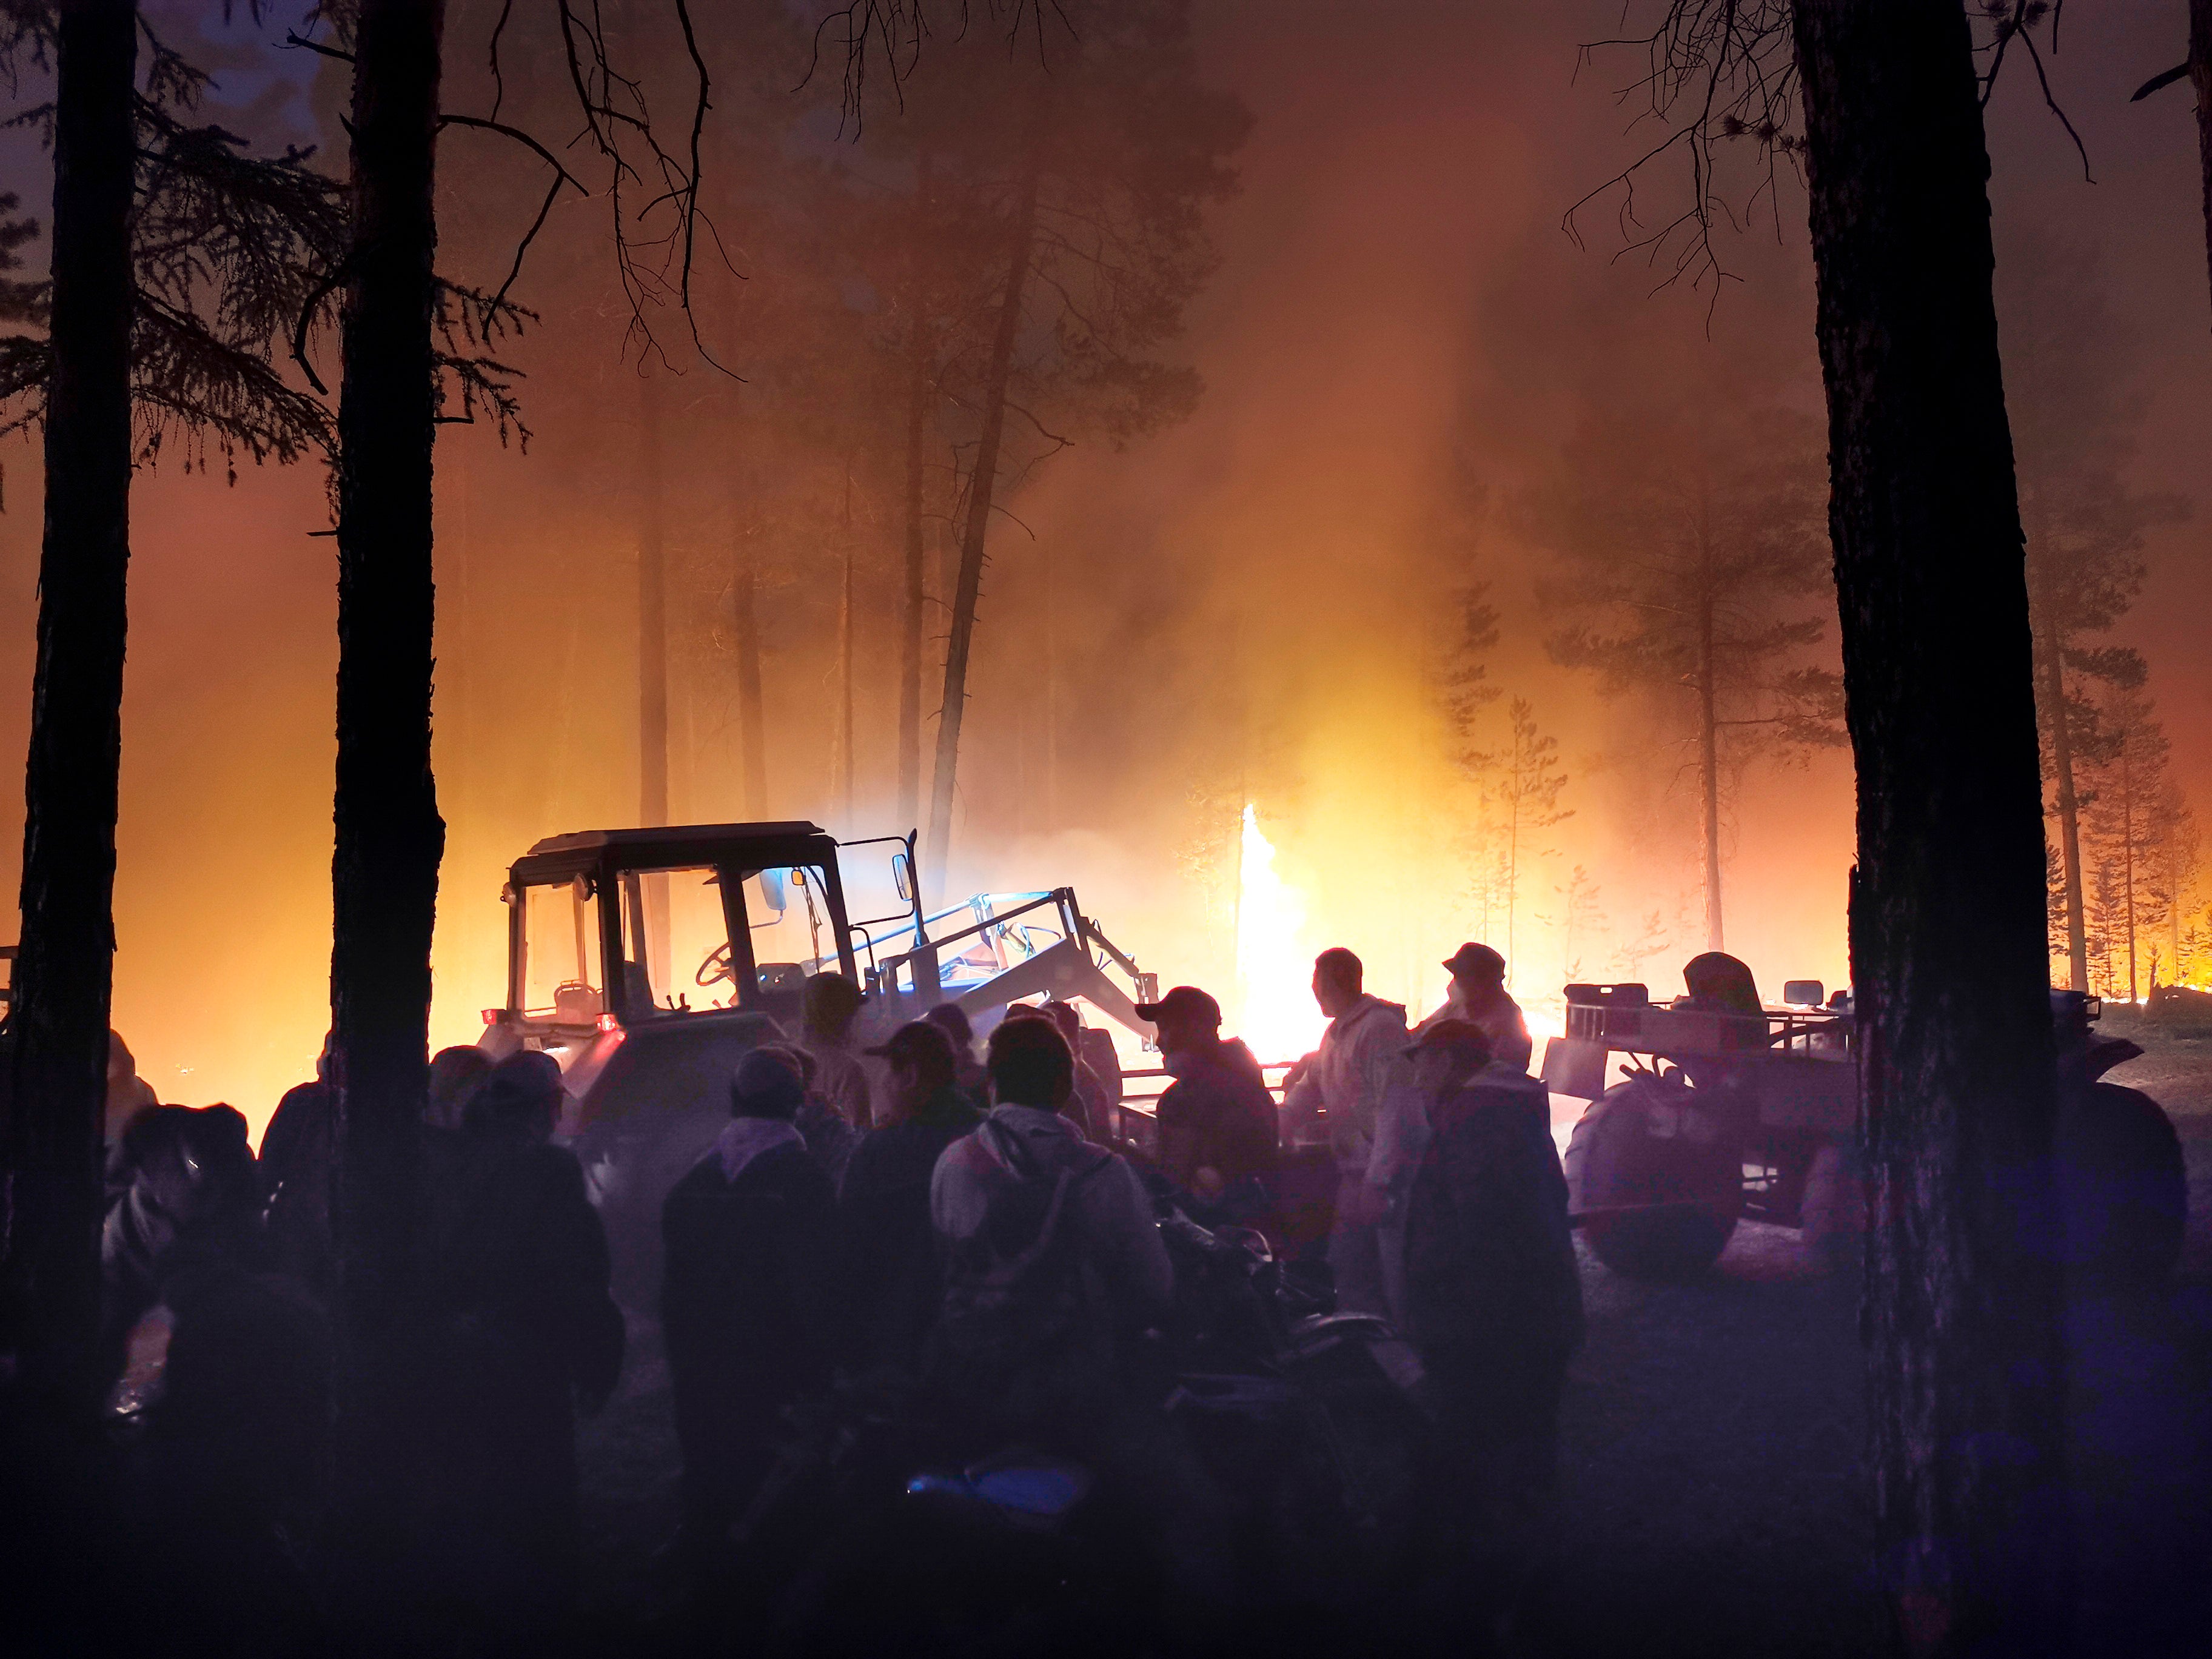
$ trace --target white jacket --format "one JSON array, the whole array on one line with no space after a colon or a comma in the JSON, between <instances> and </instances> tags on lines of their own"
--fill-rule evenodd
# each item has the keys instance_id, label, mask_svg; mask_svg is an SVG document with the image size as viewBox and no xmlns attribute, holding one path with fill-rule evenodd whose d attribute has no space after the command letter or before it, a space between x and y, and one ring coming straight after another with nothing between
<instances>
[{"instance_id":1,"label":"white jacket","mask_svg":"<svg viewBox=\"0 0 2212 1659\"><path fill-rule=\"evenodd\" d=\"M1327 1113L1331 1146L1340 1171L1363 1174L1369 1165L1382 1103L1393 1083L1404 1075L1403 1052L1409 1040L1404 1007L1364 994L1352 1006L1331 1021L1303 1077L1285 1097L1285 1114L1293 1125L1310 1121L1317 1109Z\"/></svg>"}]
</instances>

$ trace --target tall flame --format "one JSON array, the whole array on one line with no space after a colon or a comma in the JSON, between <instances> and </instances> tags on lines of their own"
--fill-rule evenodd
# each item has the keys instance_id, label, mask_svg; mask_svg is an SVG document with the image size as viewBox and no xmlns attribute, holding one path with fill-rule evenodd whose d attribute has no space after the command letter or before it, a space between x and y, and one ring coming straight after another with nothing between
<instances>
[{"instance_id":1,"label":"tall flame","mask_svg":"<svg viewBox=\"0 0 2212 1659\"><path fill-rule=\"evenodd\" d=\"M1307 912L1302 896L1275 871L1276 849L1258 828L1255 809L1248 803L1243 815L1236 947L1237 984L1237 1025L1227 1035L1240 1036L1262 1062L1295 1059L1314 1049L1326 1023L1313 999L1310 986L1312 953L1302 938Z\"/></svg>"}]
</instances>

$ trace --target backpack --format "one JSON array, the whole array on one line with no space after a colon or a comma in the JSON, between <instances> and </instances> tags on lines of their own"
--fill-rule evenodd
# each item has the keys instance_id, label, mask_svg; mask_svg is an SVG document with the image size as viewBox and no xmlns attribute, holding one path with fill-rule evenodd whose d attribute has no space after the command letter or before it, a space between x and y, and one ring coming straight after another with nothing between
<instances>
[{"instance_id":1,"label":"backpack","mask_svg":"<svg viewBox=\"0 0 2212 1659\"><path fill-rule=\"evenodd\" d=\"M1090 1158L1048 1174L1017 1134L991 1119L977 1133L988 1136L1008 1168L994 1178L981 1227L955 1247L946 1265L945 1291L926 1366L933 1382L952 1397L972 1402L1005 1401L1010 1392L1085 1361L1105 1364L1104 1343L1077 1244L1073 1218L1079 1187L1113 1160L1111 1154L1094 1149Z\"/></svg>"}]
</instances>

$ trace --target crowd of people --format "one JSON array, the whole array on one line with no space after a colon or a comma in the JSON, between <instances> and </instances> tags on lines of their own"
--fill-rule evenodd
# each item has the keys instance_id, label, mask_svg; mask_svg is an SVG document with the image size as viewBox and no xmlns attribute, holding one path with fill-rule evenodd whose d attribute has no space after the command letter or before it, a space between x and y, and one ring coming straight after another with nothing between
<instances>
[{"instance_id":1,"label":"crowd of people","mask_svg":"<svg viewBox=\"0 0 2212 1659\"><path fill-rule=\"evenodd\" d=\"M682 1465L680 1562L702 1594L727 1570L732 1534L773 1465L785 1412L842 1376L903 1378L972 1442L1051 1445L1157 1490L1153 1511L1180 1559L1206 1559L1221 1502L1167 1434L1140 1375L1145 1345L1170 1318L1177 1286L1157 1219L1166 1208L1284 1240L1279 1176L1292 1147L1325 1145L1337 1182L1325 1249L1339 1309L1385 1317L1419 1347L1438 1454L1431 1470L1435 1534L1462 1553L1542 1501L1553 1478L1559 1397L1582 1317L1562 1178L1526 1030L1495 951L1471 944L1452 957L1444 1005L1410 1030L1404 1008L1366 993L1359 957L1339 947L1316 959L1312 992L1330 1022L1316 1051L1291 1068L1281 1107L1212 995L1185 985L1145 1006L1170 1082L1141 1137L1119 1085L1084 1061L1078 1011L1062 1003L1007 1009L980 1054L964 1013L949 1005L859 1048L860 989L832 972L808 981L796 1030L768 1026L728 1079L729 1122L665 1198L659 1314ZM480 1648L527 1647L572 1611L580 1550L574 1416L608 1400L624 1360L625 1320L611 1293L607 1236L575 1156L556 1142L562 1077L550 1057L453 1048L432 1061L419 1207L422 1256L408 1371L422 1419L419 1467L398 1472L428 1553L395 1567L428 1584L441 1629L480 1632ZM203 1536L293 1538L328 1494L338 1099L326 1053L313 1079L285 1095L254 1157L239 1113L136 1103L112 1133L104 1256L111 1417L133 1438L143 1502L221 1523Z\"/></svg>"}]
</instances>

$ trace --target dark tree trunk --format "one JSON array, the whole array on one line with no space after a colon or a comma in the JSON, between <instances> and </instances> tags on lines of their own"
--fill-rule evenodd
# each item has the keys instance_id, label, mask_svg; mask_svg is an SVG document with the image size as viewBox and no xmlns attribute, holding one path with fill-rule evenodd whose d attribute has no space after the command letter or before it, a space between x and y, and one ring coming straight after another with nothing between
<instances>
[{"instance_id":1,"label":"dark tree trunk","mask_svg":"<svg viewBox=\"0 0 2212 1659\"><path fill-rule=\"evenodd\" d=\"M904 562L901 615L898 732L898 794L900 822L912 825L919 814L925 549L924 477L925 441L933 380L933 347L916 287L908 348L909 402L907 415Z\"/></svg>"},{"instance_id":2,"label":"dark tree trunk","mask_svg":"<svg viewBox=\"0 0 2212 1659\"><path fill-rule=\"evenodd\" d=\"M916 218L907 276L908 400L906 427L904 568L901 622L898 789L900 822L911 826L919 820L925 545L925 455L931 402L934 388L935 342L928 315L927 284L923 281L921 238L927 225L932 174L930 157L924 152L917 166Z\"/></svg>"},{"instance_id":3,"label":"dark tree trunk","mask_svg":"<svg viewBox=\"0 0 2212 1659\"><path fill-rule=\"evenodd\" d=\"M641 528L638 556L640 823L648 826L665 825L669 821L668 741L669 712L662 454L661 388L650 368L640 368L641 444L640 459Z\"/></svg>"},{"instance_id":4,"label":"dark tree trunk","mask_svg":"<svg viewBox=\"0 0 2212 1659\"><path fill-rule=\"evenodd\" d=\"M736 659L738 711L744 811L750 819L763 817L767 805L767 780L762 674L762 643L756 603L757 574L750 555L741 550L733 575L733 632Z\"/></svg>"},{"instance_id":5,"label":"dark tree trunk","mask_svg":"<svg viewBox=\"0 0 2212 1659\"><path fill-rule=\"evenodd\" d=\"M2064 1647L2069 1581L2063 1510L2061 1351L2047 1164L2054 1110L2039 776L2024 556L1997 352L1984 144L1965 13L1927 0L1798 0L1794 20L1803 95L1820 345L1831 423L1832 507L1848 720L1858 768L1858 867L1850 915L1864 1127L1873 1200L1865 1304L1879 1560L1908 1648L2039 1653Z\"/></svg>"},{"instance_id":6,"label":"dark tree trunk","mask_svg":"<svg viewBox=\"0 0 2212 1659\"><path fill-rule=\"evenodd\" d=\"M1019 332L1023 299L1033 252L1039 184L1038 173L1032 169L1024 178L1012 231L1008 270L988 371L982 419L969 486L957 581L953 593L933 777L928 844L928 866L942 893L947 878L960 736L964 715L965 684L1000 450L1012 354Z\"/></svg>"},{"instance_id":7,"label":"dark tree trunk","mask_svg":"<svg viewBox=\"0 0 2212 1659\"><path fill-rule=\"evenodd\" d=\"M366 1589L396 1564L410 1526L410 1315L417 1290L416 1233L433 927L444 830L436 805L430 753L434 614L432 482L436 393L433 351L434 157L444 7L441 0L367 0L359 11L352 110L353 266L342 319L343 377L340 409L337 747L331 990L342 1108L339 1204L343 1359L341 1498L348 1514L349 1553Z\"/></svg>"},{"instance_id":8,"label":"dark tree trunk","mask_svg":"<svg viewBox=\"0 0 2212 1659\"><path fill-rule=\"evenodd\" d=\"M59 1409L89 1421L100 1299L100 1154L114 939L112 909L125 647L132 446L130 340L133 301L131 235L136 151L132 100L137 18L131 0L68 0L58 11L50 380L45 441L45 516L26 810L6 1154L4 1301L21 1382L44 1392Z\"/></svg>"},{"instance_id":9,"label":"dark tree trunk","mask_svg":"<svg viewBox=\"0 0 2212 1659\"><path fill-rule=\"evenodd\" d=\"M2202 204L2206 229L2209 273L2212 273L2212 0L2189 0L2189 33L2188 53L2189 77L2196 94L2203 197Z\"/></svg>"}]
</instances>

